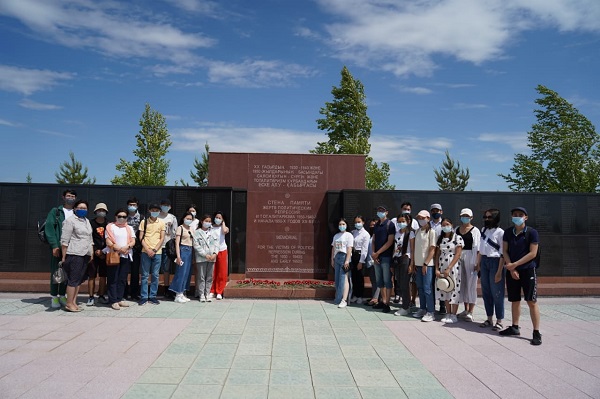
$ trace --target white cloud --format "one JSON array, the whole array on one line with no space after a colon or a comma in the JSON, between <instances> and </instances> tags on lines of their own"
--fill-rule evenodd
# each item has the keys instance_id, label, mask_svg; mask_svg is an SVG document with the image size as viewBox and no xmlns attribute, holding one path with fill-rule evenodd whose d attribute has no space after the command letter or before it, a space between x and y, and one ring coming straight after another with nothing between
<instances>
[{"instance_id":1,"label":"white cloud","mask_svg":"<svg viewBox=\"0 0 600 399\"><path fill-rule=\"evenodd\" d=\"M201 0L165 0L169 3L173 5L186 11L205 14L209 14L213 12L217 8L217 4L213 1Z\"/></svg>"},{"instance_id":2,"label":"white cloud","mask_svg":"<svg viewBox=\"0 0 600 399\"><path fill-rule=\"evenodd\" d=\"M208 67L208 71L209 81L213 83L223 83L234 86L253 88L266 87L282 87L291 85L294 78L315 76L316 70L296 64L288 64L275 60L246 60L240 63L228 63L220 61L211 61L207 63Z\"/></svg>"},{"instance_id":3,"label":"white cloud","mask_svg":"<svg viewBox=\"0 0 600 399\"><path fill-rule=\"evenodd\" d=\"M432 154L438 155L443 154L446 149L452 148L453 144L451 139L444 137L428 137L385 135L372 135L370 139L371 147L371 155L376 162L397 162L410 165L428 163Z\"/></svg>"},{"instance_id":4,"label":"white cloud","mask_svg":"<svg viewBox=\"0 0 600 399\"><path fill-rule=\"evenodd\" d=\"M15 123L4 119L0 119L0 125L12 127L16 127L19 126Z\"/></svg>"},{"instance_id":5,"label":"white cloud","mask_svg":"<svg viewBox=\"0 0 600 399\"><path fill-rule=\"evenodd\" d=\"M449 110L465 110L480 109L484 109L489 107L485 104L471 103L455 103L449 108L444 108L442 109Z\"/></svg>"},{"instance_id":6,"label":"white cloud","mask_svg":"<svg viewBox=\"0 0 600 399\"><path fill-rule=\"evenodd\" d=\"M39 103L29 99L23 99L19 104L21 107L34 110L56 110L61 109L64 107L58 105L50 104Z\"/></svg>"},{"instance_id":7,"label":"white cloud","mask_svg":"<svg viewBox=\"0 0 600 399\"><path fill-rule=\"evenodd\" d=\"M405 92L420 95L425 95L433 93L434 92L430 89L422 87L406 87L402 86L398 88L401 92Z\"/></svg>"},{"instance_id":8,"label":"white cloud","mask_svg":"<svg viewBox=\"0 0 600 399\"><path fill-rule=\"evenodd\" d=\"M600 32L600 2L593 0L488 0L393 1L389 0L318 0L322 7L338 21L325 26L330 37L328 41L336 56L365 67L381 69L399 75L429 76L437 67L435 56L447 56L477 65L503 57L506 49L521 32L530 29L555 28L564 31L584 30Z\"/></svg>"},{"instance_id":9,"label":"white cloud","mask_svg":"<svg viewBox=\"0 0 600 399\"><path fill-rule=\"evenodd\" d=\"M258 153L262 152L285 153L306 153L315 147L317 142L325 140L322 132L313 132L265 127L243 127L226 124L216 124L206 123L199 127L176 129L171 129L174 150L198 152L203 152L205 143L208 142L212 151L223 152L243 152Z\"/></svg>"},{"instance_id":10,"label":"white cloud","mask_svg":"<svg viewBox=\"0 0 600 399\"><path fill-rule=\"evenodd\" d=\"M479 135L475 140L488 143L493 143L499 145L505 145L509 146L516 152L524 152L528 150L527 142L527 133L502 132L498 133L483 133Z\"/></svg>"},{"instance_id":11,"label":"white cloud","mask_svg":"<svg viewBox=\"0 0 600 399\"><path fill-rule=\"evenodd\" d=\"M73 2L52 2L41 0L3 0L0 4L0 14L18 19L38 35L39 39L54 42L68 47L92 49L113 56L128 58L133 57L149 57L169 60L173 62L188 62L194 58L192 50L211 46L215 44L215 40L200 33L187 33L168 23L141 20L140 13L134 6L126 6L113 2L106 3L84 0Z\"/></svg>"},{"instance_id":12,"label":"white cloud","mask_svg":"<svg viewBox=\"0 0 600 399\"><path fill-rule=\"evenodd\" d=\"M58 72L46 70L20 68L6 65L0 65L0 90L18 92L25 95L29 95L37 91L48 89L56 85L61 81L74 78L74 74L63 72Z\"/></svg>"}]
</instances>

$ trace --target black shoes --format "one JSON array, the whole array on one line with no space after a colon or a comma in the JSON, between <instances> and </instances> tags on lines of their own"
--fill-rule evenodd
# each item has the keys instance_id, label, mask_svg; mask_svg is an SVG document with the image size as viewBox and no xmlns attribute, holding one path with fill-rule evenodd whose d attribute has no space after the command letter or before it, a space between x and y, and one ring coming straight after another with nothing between
<instances>
[{"instance_id":1,"label":"black shoes","mask_svg":"<svg viewBox=\"0 0 600 399\"><path fill-rule=\"evenodd\" d=\"M390 313L391 309L389 305L384 303L382 312L385 313Z\"/></svg>"},{"instance_id":2,"label":"black shoes","mask_svg":"<svg viewBox=\"0 0 600 399\"><path fill-rule=\"evenodd\" d=\"M534 331L533 333L533 337L531 341L531 345L533 345L537 346L542 344L542 337L540 332L538 331Z\"/></svg>"},{"instance_id":3,"label":"black shoes","mask_svg":"<svg viewBox=\"0 0 600 399\"><path fill-rule=\"evenodd\" d=\"M518 327L512 326L510 326L505 329L499 332L499 335L504 336L519 336L520 334L520 330ZM540 338L540 344L541 342L541 336Z\"/></svg>"}]
</instances>

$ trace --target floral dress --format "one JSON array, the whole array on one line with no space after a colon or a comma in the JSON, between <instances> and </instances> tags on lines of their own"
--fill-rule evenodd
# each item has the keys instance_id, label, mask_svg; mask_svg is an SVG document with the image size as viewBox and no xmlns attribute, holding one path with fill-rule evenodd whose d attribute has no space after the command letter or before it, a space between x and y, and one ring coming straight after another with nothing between
<instances>
[{"instance_id":1,"label":"floral dress","mask_svg":"<svg viewBox=\"0 0 600 399\"><path fill-rule=\"evenodd\" d=\"M440 272L443 274L448 268L450 264L456 255L456 247L463 247L464 243L463 238L453 232L452 237L448 238L444 237L439 245L440 253L439 262ZM452 304L459 304L461 283L461 274L460 261L457 261L450 272L450 277L455 281L455 287L453 291L449 292L445 292L436 287L436 300L448 300Z\"/></svg>"}]
</instances>

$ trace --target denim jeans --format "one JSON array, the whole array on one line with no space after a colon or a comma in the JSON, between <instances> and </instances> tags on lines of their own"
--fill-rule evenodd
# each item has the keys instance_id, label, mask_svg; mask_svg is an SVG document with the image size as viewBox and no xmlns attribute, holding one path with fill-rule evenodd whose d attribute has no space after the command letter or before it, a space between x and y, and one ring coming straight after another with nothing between
<instances>
[{"instance_id":1,"label":"denim jeans","mask_svg":"<svg viewBox=\"0 0 600 399\"><path fill-rule=\"evenodd\" d=\"M424 266L416 266L416 281L419 297L419 301L420 309L425 309L429 313L434 313L434 304L435 304L432 286L434 267L426 267L426 274L424 275L422 274L422 270Z\"/></svg>"},{"instance_id":2,"label":"denim jeans","mask_svg":"<svg viewBox=\"0 0 600 399\"><path fill-rule=\"evenodd\" d=\"M179 248L181 260L183 261L183 265L176 265L175 274L169 288L169 290L174 292L178 294L182 293L186 290L192 264L192 246L180 245Z\"/></svg>"},{"instance_id":3,"label":"denim jeans","mask_svg":"<svg viewBox=\"0 0 600 399\"><path fill-rule=\"evenodd\" d=\"M390 267L391 263L391 257L379 257L379 263L374 264L375 271L377 284L377 287L382 288L384 287L390 289L392 288L391 273Z\"/></svg>"},{"instance_id":4,"label":"denim jeans","mask_svg":"<svg viewBox=\"0 0 600 399\"><path fill-rule=\"evenodd\" d=\"M349 298L343 298L344 286L346 283L351 285L351 274L350 267L347 271L343 269L346 258L346 253L339 252L334 256L335 274L335 290L336 288L334 304L339 304L342 299L347 300ZM351 290L351 286L349 288L349 293Z\"/></svg>"},{"instance_id":5,"label":"denim jeans","mask_svg":"<svg viewBox=\"0 0 600 399\"><path fill-rule=\"evenodd\" d=\"M130 259L121 257L119 265L113 266L107 266L107 289L109 304L119 303L123 300L128 274L130 270Z\"/></svg>"},{"instance_id":6,"label":"denim jeans","mask_svg":"<svg viewBox=\"0 0 600 399\"><path fill-rule=\"evenodd\" d=\"M157 294L158 288L159 273L161 266L161 262L162 254L156 254L151 259L146 253L142 253L141 258L141 270L142 268L141 277L141 298L144 299L155 298ZM151 279L150 292L148 297L148 283L147 283L149 274L151 275Z\"/></svg>"},{"instance_id":7,"label":"denim jeans","mask_svg":"<svg viewBox=\"0 0 600 399\"><path fill-rule=\"evenodd\" d=\"M495 276L497 272L500 258L481 256L480 274L482 295L487 316L492 318L495 309L496 318L501 320L504 319L504 305L505 283L505 274L502 270L502 278L499 283L495 283Z\"/></svg>"}]
</instances>

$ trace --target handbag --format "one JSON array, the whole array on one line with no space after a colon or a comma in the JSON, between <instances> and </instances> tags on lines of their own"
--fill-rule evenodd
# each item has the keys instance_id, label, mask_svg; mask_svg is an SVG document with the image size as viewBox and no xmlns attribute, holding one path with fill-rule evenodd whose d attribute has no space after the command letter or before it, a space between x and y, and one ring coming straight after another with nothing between
<instances>
[{"instance_id":1,"label":"handbag","mask_svg":"<svg viewBox=\"0 0 600 399\"><path fill-rule=\"evenodd\" d=\"M63 263L61 260L58 264L58 269L53 273L52 278L53 282L57 284L60 284L67 281L67 276L65 271L63 268Z\"/></svg>"},{"instance_id":2,"label":"handbag","mask_svg":"<svg viewBox=\"0 0 600 399\"><path fill-rule=\"evenodd\" d=\"M120 264L120 257L119 253L115 252L109 252L107 253L106 262L107 266L116 266Z\"/></svg>"}]
</instances>

